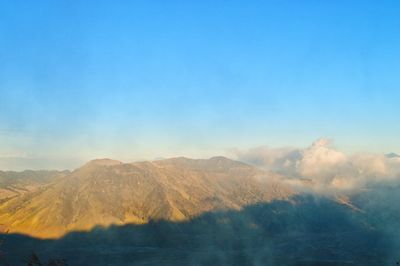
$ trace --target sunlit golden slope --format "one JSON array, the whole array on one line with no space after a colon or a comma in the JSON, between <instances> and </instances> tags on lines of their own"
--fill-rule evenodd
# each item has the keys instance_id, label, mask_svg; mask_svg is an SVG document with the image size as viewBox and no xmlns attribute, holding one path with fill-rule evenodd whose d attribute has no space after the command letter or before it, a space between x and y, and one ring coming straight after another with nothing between
<instances>
[{"instance_id":1,"label":"sunlit golden slope","mask_svg":"<svg viewBox=\"0 0 400 266\"><path fill-rule=\"evenodd\" d=\"M177 158L148 162L143 162L127 164L107 159L92 161L66 176L35 191L27 193L9 200L0 205L0 221L8 225L10 232L19 232L38 237L58 237L70 231L79 230L88 230L97 225L102 225L132 223L145 223L152 219L163 219L176 221L190 218L207 211L221 209L238 209L246 205L290 196L292 192L288 187L282 184L274 174L264 172L246 164L221 157L214 157L207 160L196 160L184 158Z\"/></svg>"}]
</instances>

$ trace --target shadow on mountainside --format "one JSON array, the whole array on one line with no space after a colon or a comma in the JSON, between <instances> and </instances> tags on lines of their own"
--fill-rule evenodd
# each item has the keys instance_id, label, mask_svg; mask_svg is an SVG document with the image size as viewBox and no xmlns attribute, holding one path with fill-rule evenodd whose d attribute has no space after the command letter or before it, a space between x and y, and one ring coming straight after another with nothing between
<instances>
[{"instance_id":1,"label":"shadow on mountainside","mask_svg":"<svg viewBox=\"0 0 400 266\"><path fill-rule=\"evenodd\" d=\"M219 211L206 213L189 221L182 222L154 221L144 225L135 225L113 226L106 228L97 227L89 232L73 232L57 240L42 240L16 234L8 235L2 247L9 265L26 265L26 259L34 252L42 259L46 261L52 258L65 258L69 265L395 265L397 245L388 233L367 223L369 214L359 212L325 198L318 198L311 196L297 196L288 201L274 201L270 203L251 205L239 211Z\"/></svg>"}]
</instances>

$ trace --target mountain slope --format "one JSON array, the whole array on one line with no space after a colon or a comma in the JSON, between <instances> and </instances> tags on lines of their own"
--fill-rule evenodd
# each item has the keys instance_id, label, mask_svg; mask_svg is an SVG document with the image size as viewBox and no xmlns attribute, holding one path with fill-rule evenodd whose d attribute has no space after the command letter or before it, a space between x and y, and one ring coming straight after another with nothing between
<instances>
[{"instance_id":1,"label":"mountain slope","mask_svg":"<svg viewBox=\"0 0 400 266\"><path fill-rule=\"evenodd\" d=\"M43 259L57 256L64 258L72 265L231 265L304 265L394 265L398 255L398 244L396 244L399 221L395 215L391 224L390 234L386 233L387 222L381 228L371 229L369 213L357 212L328 198L306 195L296 195L287 200L275 200L271 202L250 205L238 210L207 212L187 221L181 222L162 221L139 225L112 226L105 228L100 228L87 232L76 232L68 234L61 239L46 241L13 235L8 235L4 247L11 265L20 265L21 258L30 256L33 249L38 252ZM375 210L371 215L383 218L382 210ZM398 207L395 213L399 213Z\"/></svg>"},{"instance_id":2,"label":"mountain slope","mask_svg":"<svg viewBox=\"0 0 400 266\"><path fill-rule=\"evenodd\" d=\"M46 185L51 182L57 178L64 176L70 172L64 170L63 172L57 171L37 171L27 170L22 172L6 171L0 171L0 200L4 200L10 198L35 190L42 186Z\"/></svg>"},{"instance_id":3,"label":"mountain slope","mask_svg":"<svg viewBox=\"0 0 400 266\"><path fill-rule=\"evenodd\" d=\"M207 160L196 160L184 158L177 158L148 162L143 162L127 164L116 161L105 159L92 161L61 179L35 191L27 193L7 201L0 206L0 220L8 226L11 232L18 232L40 237L58 237L70 231L79 230L88 230L97 225L103 225L133 223L146 223L154 219L164 219L174 221L189 219L207 211L222 209L240 209L244 206L260 202L265 202L275 199L284 199L293 194L290 188L282 184L274 174L267 173L246 164L221 157L214 157Z\"/></svg>"}]
</instances>

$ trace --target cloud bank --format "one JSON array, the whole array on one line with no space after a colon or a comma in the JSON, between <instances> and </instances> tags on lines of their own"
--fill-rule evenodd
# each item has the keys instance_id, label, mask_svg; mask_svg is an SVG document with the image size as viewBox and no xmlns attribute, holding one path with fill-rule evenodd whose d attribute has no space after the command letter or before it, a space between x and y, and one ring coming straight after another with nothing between
<instances>
[{"instance_id":1,"label":"cloud bank","mask_svg":"<svg viewBox=\"0 0 400 266\"><path fill-rule=\"evenodd\" d=\"M316 141L307 148L281 148L273 149L263 146L246 150L238 150L235 153L237 159L257 166L267 170L278 172L286 177L286 181L294 185L311 187L316 190L350 190L359 189L384 182L396 181L400 181L400 157L395 154L386 155L361 153L349 155L335 149L331 140L323 138Z\"/></svg>"}]
</instances>

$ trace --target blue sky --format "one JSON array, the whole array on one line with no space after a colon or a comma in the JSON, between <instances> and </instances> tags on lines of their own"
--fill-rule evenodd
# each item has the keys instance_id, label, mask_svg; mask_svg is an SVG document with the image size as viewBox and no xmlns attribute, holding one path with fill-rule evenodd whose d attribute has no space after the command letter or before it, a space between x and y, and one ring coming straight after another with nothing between
<instances>
[{"instance_id":1,"label":"blue sky","mask_svg":"<svg viewBox=\"0 0 400 266\"><path fill-rule=\"evenodd\" d=\"M74 167L86 160L99 157L111 157L123 160L132 160L183 155L197 157L226 153L230 148L244 148L261 145L277 146L306 146L319 137L333 138L338 146L345 151L400 152L399 132L400 90L400 1L274 1L0 1L0 159L0 168L52 168Z\"/></svg>"}]
</instances>

